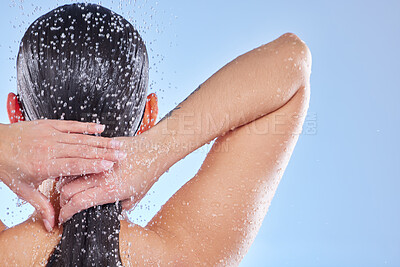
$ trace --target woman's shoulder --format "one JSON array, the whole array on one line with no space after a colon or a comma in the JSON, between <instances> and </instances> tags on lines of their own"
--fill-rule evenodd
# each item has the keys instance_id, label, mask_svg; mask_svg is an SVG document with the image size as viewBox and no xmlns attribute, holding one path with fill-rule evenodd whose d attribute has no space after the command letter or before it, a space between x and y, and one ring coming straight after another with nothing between
<instances>
[{"instance_id":1,"label":"woman's shoulder","mask_svg":"<svg viewBox=\"0 0 400 267\"><path fill-rule=\"evenodd\" d=\"M5 230L0 233L0 266L38 266L45 265L48 257L60 240L62 232L62 228L55 228L51 233L47 232L41 220L38 220L34 217L32 217L20 224Z\"/></svg>"}]
</instances>

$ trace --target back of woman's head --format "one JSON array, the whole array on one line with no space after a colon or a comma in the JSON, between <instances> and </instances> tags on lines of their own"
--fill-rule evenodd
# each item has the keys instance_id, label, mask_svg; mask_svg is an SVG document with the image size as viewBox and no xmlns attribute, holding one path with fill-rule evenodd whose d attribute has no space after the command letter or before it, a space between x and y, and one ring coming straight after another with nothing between
<instances>
[{"instance_id":1,"label":"back of woman's head","mask_svg":"<svg viewBox=\"0 0 400 267\"><path fill-rule=\"evenodd\" d=\"M26 120L31 120L43 118L73 120L89 122L98 122L106 125L106 129L101 135L109 137L135 135L143 116L148 82L148 59L145 46L140 36L130 23L120 16L101 6L89 4L73 4L57 8L36 20L28 29L22 40L17 62L18 91ZM120 266L119 243L119 232L120 226L118 218L121 212L121 205L116 203L91 208L75 215L63 225L63 236L50 258L47 266Z\"/></svg>"},{"instance_id":2,"label":"back of woman's head","mask_svg":"<svg viewBox=\"0 0 400 267\"><path fill-rule=\"evenodd\" d=\"M73 4L57 8L36 20L27 30L21 42L17 63L18 91L26 119L31 120L43 118L73 120L106 124L106 129L102 135L111 136L134 135L139 126L144 110L148 80L148 59L145 46L138 33L129 22L119 15L99 5L85 4Z\"/></svg>"}]
</instances>

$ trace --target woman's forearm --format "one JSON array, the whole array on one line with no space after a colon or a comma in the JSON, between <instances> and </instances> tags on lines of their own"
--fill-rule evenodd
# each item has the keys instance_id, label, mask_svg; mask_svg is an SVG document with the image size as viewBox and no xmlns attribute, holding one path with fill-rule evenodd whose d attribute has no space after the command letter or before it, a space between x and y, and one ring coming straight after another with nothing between
<instances>
[{"instance_id":1,"label":"woman's forearm","mask_svg":"<svg viewBox=\"0 0 400 267\"><path fill-rule=\"evenodd\" d=\"M310 69L311 55L306 44L295 35L288 33L269 43L240 56L222 68L205 82L154 127L153 132L159 135L165 147L163 149L169 161L174 163L196 149L231 130L241 126L272 112L286 104L299 88L307 85Z\"/></svg>"}]
</instances>

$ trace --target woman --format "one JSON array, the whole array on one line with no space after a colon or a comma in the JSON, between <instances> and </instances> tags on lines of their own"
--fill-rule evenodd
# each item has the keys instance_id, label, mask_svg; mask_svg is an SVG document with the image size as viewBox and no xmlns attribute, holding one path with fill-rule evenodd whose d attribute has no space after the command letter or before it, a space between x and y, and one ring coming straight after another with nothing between
<instances>
[{"instance_id":1,"label":"woman","mask_svg":"<svg viewBox=\"0 0 400 267\"><path fill-rule=\"evenodd\" d=\"M38 75L31 84L46 84L44 94L30 86L19 85L26 88L26 94L20 93L24 103L32 94L36 96L26 113L50 115L55 110L57 118L91 121L95 118L106 125L104 136L124 136L115 139L122 142L127 158L118 163L108 172L68 178L60 183L61 196L49 187L54 206L60 204L59 221L64 224L49 233L34 219L0 233L0 259L10 265L84 266L189 265L238 265L256 236L298 138L309 104L311 56L307 47L295 34L285 34L273 41L237 58L213 75L155 126L139 135L134 136L143 117L148 129L154 119L154 111L144 115L145 93L147 86L147 56L144 45L136 31L121 17L99 6L91 5L72 5L59 8L41 18L37 24L49 28L28 30L32 37L23 39L22 52L26 42L34 48L41 47L41 42L51 43L45 35L41 41L40 31L46 33L52 27L58 30L50 36L60 36L55 49L45 46L42 56L49 65L47 71L52 71L57 63L57 73L53 75ZM168 201L145 228L120 219L121 206L127 210L139 202L161 175L178 161L199 147L217 138L198 173ZM47 101L53 93L56 100L48 104L48 112L38 109L34 104ZM66 104L74 108L61 111L70 94L76 95L76 102ZM24 61L19 68L35 68L37 63ZM147 110L155 109L155 101L147 101ZM50 81L39 80L50 76L55 77ZM61 74L69 75L64 83ZM110 38L99 40L108 34ZM58 85L60 90L52 91Z\"/></svg>"}]
</instances>

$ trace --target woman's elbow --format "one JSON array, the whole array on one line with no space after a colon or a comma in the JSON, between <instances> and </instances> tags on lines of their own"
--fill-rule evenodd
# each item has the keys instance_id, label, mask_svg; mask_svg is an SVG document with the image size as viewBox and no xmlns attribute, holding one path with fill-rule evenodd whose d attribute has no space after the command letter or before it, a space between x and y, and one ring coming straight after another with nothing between
<instances>
[{"instance_id":1,"label":"woman's elbow","mask_svg":"<svg viewBox=\"0 0 400 267\"><path fill-rule=\"evenodd\" d=\"M311 73L312 59L311 52L309 48L303 40L299 38L296 34L292 33L286 33L277 39L282 39L282 48L284 51L283 55L285 58L284 60L291 63L296 70L300 70L300 73L308 79Z\"/></svg>"}]
</instances>

